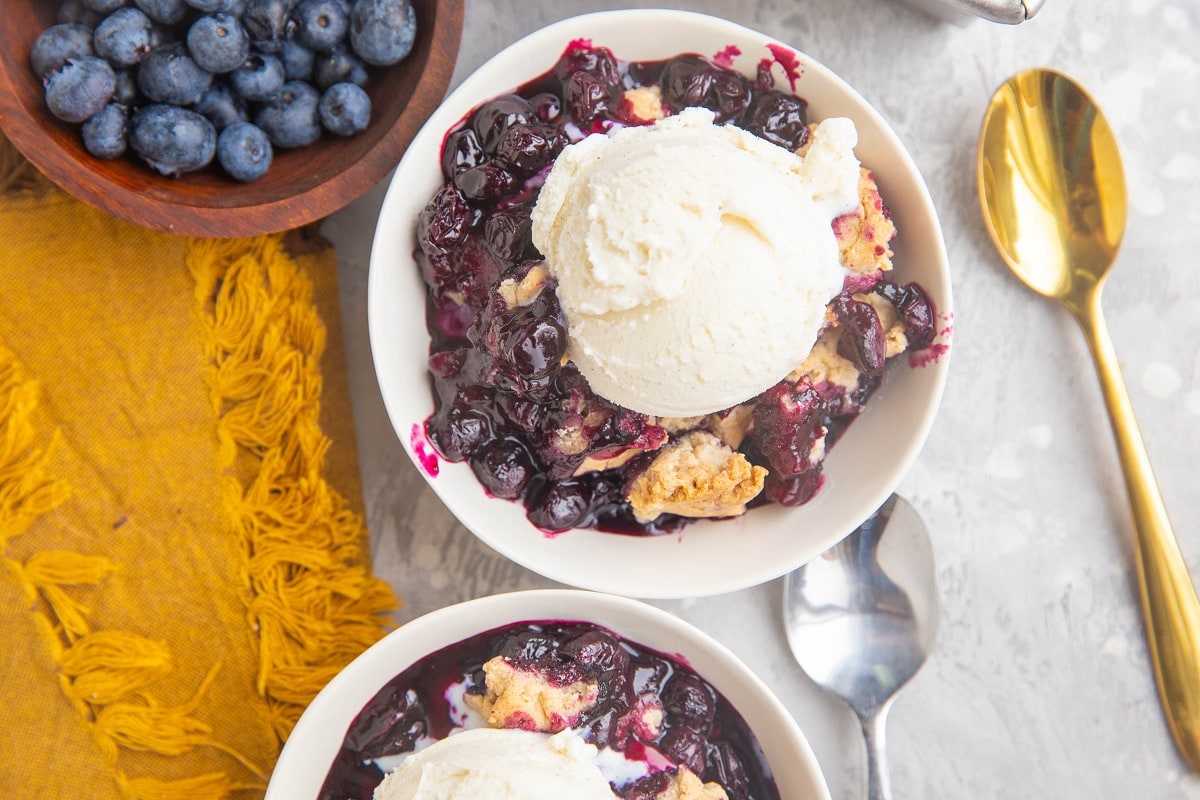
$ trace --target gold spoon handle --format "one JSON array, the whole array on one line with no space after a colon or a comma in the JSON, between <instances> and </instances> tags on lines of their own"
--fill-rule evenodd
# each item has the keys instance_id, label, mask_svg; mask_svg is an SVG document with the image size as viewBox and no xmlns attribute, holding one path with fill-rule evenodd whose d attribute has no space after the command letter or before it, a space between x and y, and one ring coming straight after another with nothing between
<instances>
[{"instance_id":1,"label":"gold spoon handle","mask_svg":"<svg viewBox=\"0 0 1200 800\"><path fill-rule=\"evenodd\" d=\"M1135 551L1137 572L1150 654L1160 699L1169 728L1181 754L1193 769L1200 770L1200 602L1162 501L1103 318L1097 285L1086 302L1072 308L1092 351L1122 466L1136 534Z\"/></svg>"}]
</instances>

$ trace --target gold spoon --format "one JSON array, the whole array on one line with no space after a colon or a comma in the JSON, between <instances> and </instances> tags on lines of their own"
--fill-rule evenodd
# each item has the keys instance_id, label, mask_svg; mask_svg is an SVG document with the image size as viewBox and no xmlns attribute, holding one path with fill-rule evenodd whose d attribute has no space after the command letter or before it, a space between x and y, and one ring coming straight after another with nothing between
<instances>
[{"instance_id":1,"label":"gold spoon","mask_svg":"<svg viewBox=\"0 0 1200 800\"><path fill-rule=\"evenodd\" d=\"M1032 69L1013 76L995 92L985 115L979 141L978 182L984 219L992 239L1011 270L1034 291L1063 303L1081 326L1095 362L1122 465L1136 533L1136 567L1151 659L1166 720L1178 749L1193 769L1200 769L1200 603L1172 529L1146 453L1101 311L1100 290L1117 254L1125 227L1127 199L1121 160L1113 133L1093 99L1066 75L1047 69Z\"/></svg>"}]
</instances>

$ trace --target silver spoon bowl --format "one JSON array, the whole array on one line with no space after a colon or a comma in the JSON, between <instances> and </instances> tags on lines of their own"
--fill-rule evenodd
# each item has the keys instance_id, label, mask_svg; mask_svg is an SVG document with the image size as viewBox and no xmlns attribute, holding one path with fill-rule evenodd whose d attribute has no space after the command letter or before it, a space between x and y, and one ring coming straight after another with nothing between
<instances>
[{"instance_id":1,"label":"silver spoon bowl","mask_svg":"<svg viewBox=\"0 0 1200 800\"><path fill-rule=\"evenodd\" d=\"M906 501L893 494L875 514L839 544L785 577L784 620L789 644L799 665L818 686L847 703L860 720L866 747L868 799L885 800L891 797L886 757L886 719L893 699L925 663L934 642L938 617L938 590L931 543L923 521Z\"/></svg>"}]
</instances>

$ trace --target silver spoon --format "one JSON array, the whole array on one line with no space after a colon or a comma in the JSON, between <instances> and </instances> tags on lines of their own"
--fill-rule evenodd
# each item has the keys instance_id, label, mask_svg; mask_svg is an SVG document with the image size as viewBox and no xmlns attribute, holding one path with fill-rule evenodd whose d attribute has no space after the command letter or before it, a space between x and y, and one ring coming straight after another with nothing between
<instances>
[{"instance_id":1,"label":"silver spoon","mask_svg":"<svg viewBox=\"0 0 1200 800\"><path fill-rule=\"evenodd\" d=\"M931 651L937 628L938 590L931 543L925 525L910 504L893 494L872 517L830 550L789 574L785 580L784 621L789 643L798 664L817 685L847 703L860 720L866 747L868 800L888 800L891 796L886 757L886 717L896 693L917 673Z\"/></svg>"}]
</instances>

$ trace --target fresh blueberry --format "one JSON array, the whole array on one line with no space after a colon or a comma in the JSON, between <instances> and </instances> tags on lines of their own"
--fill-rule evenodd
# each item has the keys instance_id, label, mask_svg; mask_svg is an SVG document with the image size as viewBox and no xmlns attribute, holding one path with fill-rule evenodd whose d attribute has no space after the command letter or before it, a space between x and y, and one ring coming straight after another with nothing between
<instances>
[{"instance_id":1,"label":"fresh blueberry","mask_svg":"<svg viewBox=\"0 0 1200 800\"><path fill-rule=\"evenodd\" d=\"M109 102L115 90L115 75L110 65L100 57L89 56L78 59L71 59L60 69L52 73L46 83L46 102L51 112L60 119L75 123L82 122L98 112Z\"/></svg>"},{"instance_id":2,"label":"fresh blueberry","mask_svg":"<svg viewBox=\"0 0 1200 800\"><path fill-rule=\"evenodd\" d=\"M252 181L262 176L271 165L273 153L271 144L266 133L256 126L247 122L237 122L224 129L217 138L217 158L224 170L232 177L241 181Z\"/></svg>"},{"instance_id":3,"label":"fresh blueberry","mask_svg":"<svg viewBox=\"0 0 1200 800\"><path fill-rule=\"evenodd\" d=\"M120 8L127 6L128 4L127 0L82 0L84 6L97 13L103 15L108 15Z\"/></svg>"},{"instance_id":4,"label":"fresh blueberry","mask_svg":"<svg viewBox=\"0 0 1200 800\"><path fill-rule=\"evenodd\" d=\"M188 11L188 7L183 0L133 0L134 4L144 12L154 21L164 25L174 25L183 20Z\"/></svg>"},{"instance_id":5,"label":"fresh blueberry","mask_svg":"<svg viewBox=\"0 0 1200 800\"><path fill-rule=\"evenodd\" d=\"M289 38L291 30L295 26L289 19L289 15L297 0L246 0L245 7L241 16L242 23L251 37L253 47L261 53L277 53L285 39Z\"/></svg>"},{"instance_id":6,"label":"fresh blueberry","mask_svg":"<svg viewBox=\"0 0 1200 800\"><path fill-rule=\"evenodd\" d=\"M309 80L312 76L314 67L315 55L313 51L289 38L282 43L278 55L283 63L286 80Z\"/></svg>"},{"instance_id":7,"label":"fresh blueberry","mask_svg":"<svg viewBox=\"0 0 1200 800\"><path fill-rule=\"evenodd\" d=\"M99 158L112 159L122 155L127 147L128 110L123 104L109 103L97 113L84 122L81 129L84 144L89 153Z\"/></svg>"},{"instance_id":8,"label":"fresh blueberry","mask_svg":"<svg viewBox=\"0 0 1200 800\"><path fill-rule=\"evenodd\" d=\"M266 102L276 97L282 89L286 81L283 63L279 57L269 54L253 54L237 69L229 74L229 79L234 90L244 99L255 102Z\"/></svg>"},{"instance_id":9,"label":"fresh blueberry","mask_svg":"<svg viewBox=\"0 0 1200 800\"><path fill-rule=\"evenodd\" d=\"M200 67L212 73L219 74L233 71L245 62L250 52L249 36L239 21L231 15L224 13L199 16L189 28L186 35L187 47L193 58Z\"/></svg>"},{"instance_id":10,"label":"fresh blueberry","mask_svg":"<svg viewBox=\"0 0 1200 800\"><path fill-rule=\"evenodd\" d=\"M340 0L301 0L292 13L292 18L296 24L294 38L301 44L313 50L320 51L328 50L345 38L349 24L346 5Z\"/></svg>"},{"instance_id":11,"label":"fresh blueberry","mask_svg":"<svg viewBox=\"0 0 1200 800\"><path fill-rule=\"evenodd\" d=\"M357 55L369 64L380 66L394 64L408 55L414 45L416 30L416 15L410 0L355 0L351 12L349 36L352 46Z\"/></svg>"},{"instance_id":12,"label":"fresh blueberry","mask_svg":"<svg viewBox=\"0 0 1200 800\"><path fill-rule=\"evenodd\" d=\"M191 110L168 104L151 104L140 108L134 112L131 123L129 141L130 147L152 167L164 175L177 176L182 173L201 169L212 161L216 147L216 132L213 126L204 116Z\"/></svg>"},{"instance_id":13,"label":"fresh blueberry","mask_svg":"<svg viewBox=\"0 0 1200 800\"><path fill-rule=\"evenodd\" d=\"M185 0L185 4L198 11L209 14L226 13L233 12L236 8L237 4L237 0Z\"/></svg>"},{"instance_id":14,"label":"fresh blueberry","mask_svg":"<svg viewBox=\"0 0 1200 800\"><path fill-rule=\"evenodd\" d=\"M138 66L137 77L138 86L144 96L151 101L158 103L169 103L177 105L190 105L198 101L211 84L212 75L197 64L187 53L185 48L178 44L167 44L154 49Z\"/></svg>"},{"instance_id":15,"label":"fresh blueberry","mask_svg":"<svg viewBox=\"0 0 1200 800\"><path fill-rule=\"evenodd\" d=\"M139 98L139 92L136 82L135 72L129 68L122 70L115 70L115 87L112 102L130 106L134 105Z\"/></svg>"},{"instance_id":16,"label":"fresh blueberry","mask_svg":"<svg viewBox=\"0 0 1200 800\"><path fill-rule=\"evenodd\" d=\"M283 148L292 148L305 146L319 139L321 129L318 110L320 96L316 89L301 81L290 81L285 84L277 99L263 108L257 116L256 124L265 131L274 145Z\"/></svg>"},{"instance_id":17,"label":"fresh blueberry","mask_svg":"<svg viewBox=\"0 0 1200 800\"><path fill-rule=\"evenodd\" d=\"M326 53L319 54L316 58L312 74L313 82L318 88L323 90L336 83L348 82L361 86L365 85L368 76L364 64L353 52L343 46L338 46Z\"/></svg>"},{"instance_id":18,"label":"fresh blueberry","mask_svg":"<svg viewBox=\"0 0 1200 800\"><path fill-rule=\"evenodd\" d=\"M75 23L60 23L47 28L36 38L30 53L30 62L34 72L40 78L45 78L54 70L60 68L70 59L77 59L94 55L92 36L92 29L86 25Z\"/></svg>"},{"instance_id":19,"label":"fresh blueberry","mask_svg":"<svg viewBox=\"0 0 1200 800\"><path fill-rule=\"evenodd\" d=\"M331 86L322 93L318 108L321 122L325 129L342 136L350 136L362 132L368 126L371 115L371 101L366 92L360 87L352 83L338 83Z\"/></svg>"},{"instance_id":20,"label":"fresh blueberry","mask_svg":"<svg viewBox=\"0 0 1200 800\"><path fill-rule=\"evenodd\" d=\"M104 16L89 8L80 0L64 0L57 12L56 19L57 23L80 24L93 28Z\"/></svg>"},{"instance_id":21,"label":"fresh blueberry","mask_svg":"<svg viewBox=\"0 0 1200 800\"><path fill-rule=\"evenodd\" d=\"M116 68L130 67L138 63L148 55L152 48L153 23L147 15L137 8L125 7L117 10L101 21L94 31L94 46L97 54L105 58Z\"/></svg>"},{"instance_id":22,"label":"fresh blueberry","mask_svg":"<svg viewBox=\"0 0 1200 800\"><path fill-rule=\"evenodd\" d=\"M214 81L210 87L192 108L206 117L213 124L217 131L221 131L228 126L241 121L247 121L248 117L244 102L224 81Z\"/></svg>"}]
</instances>

